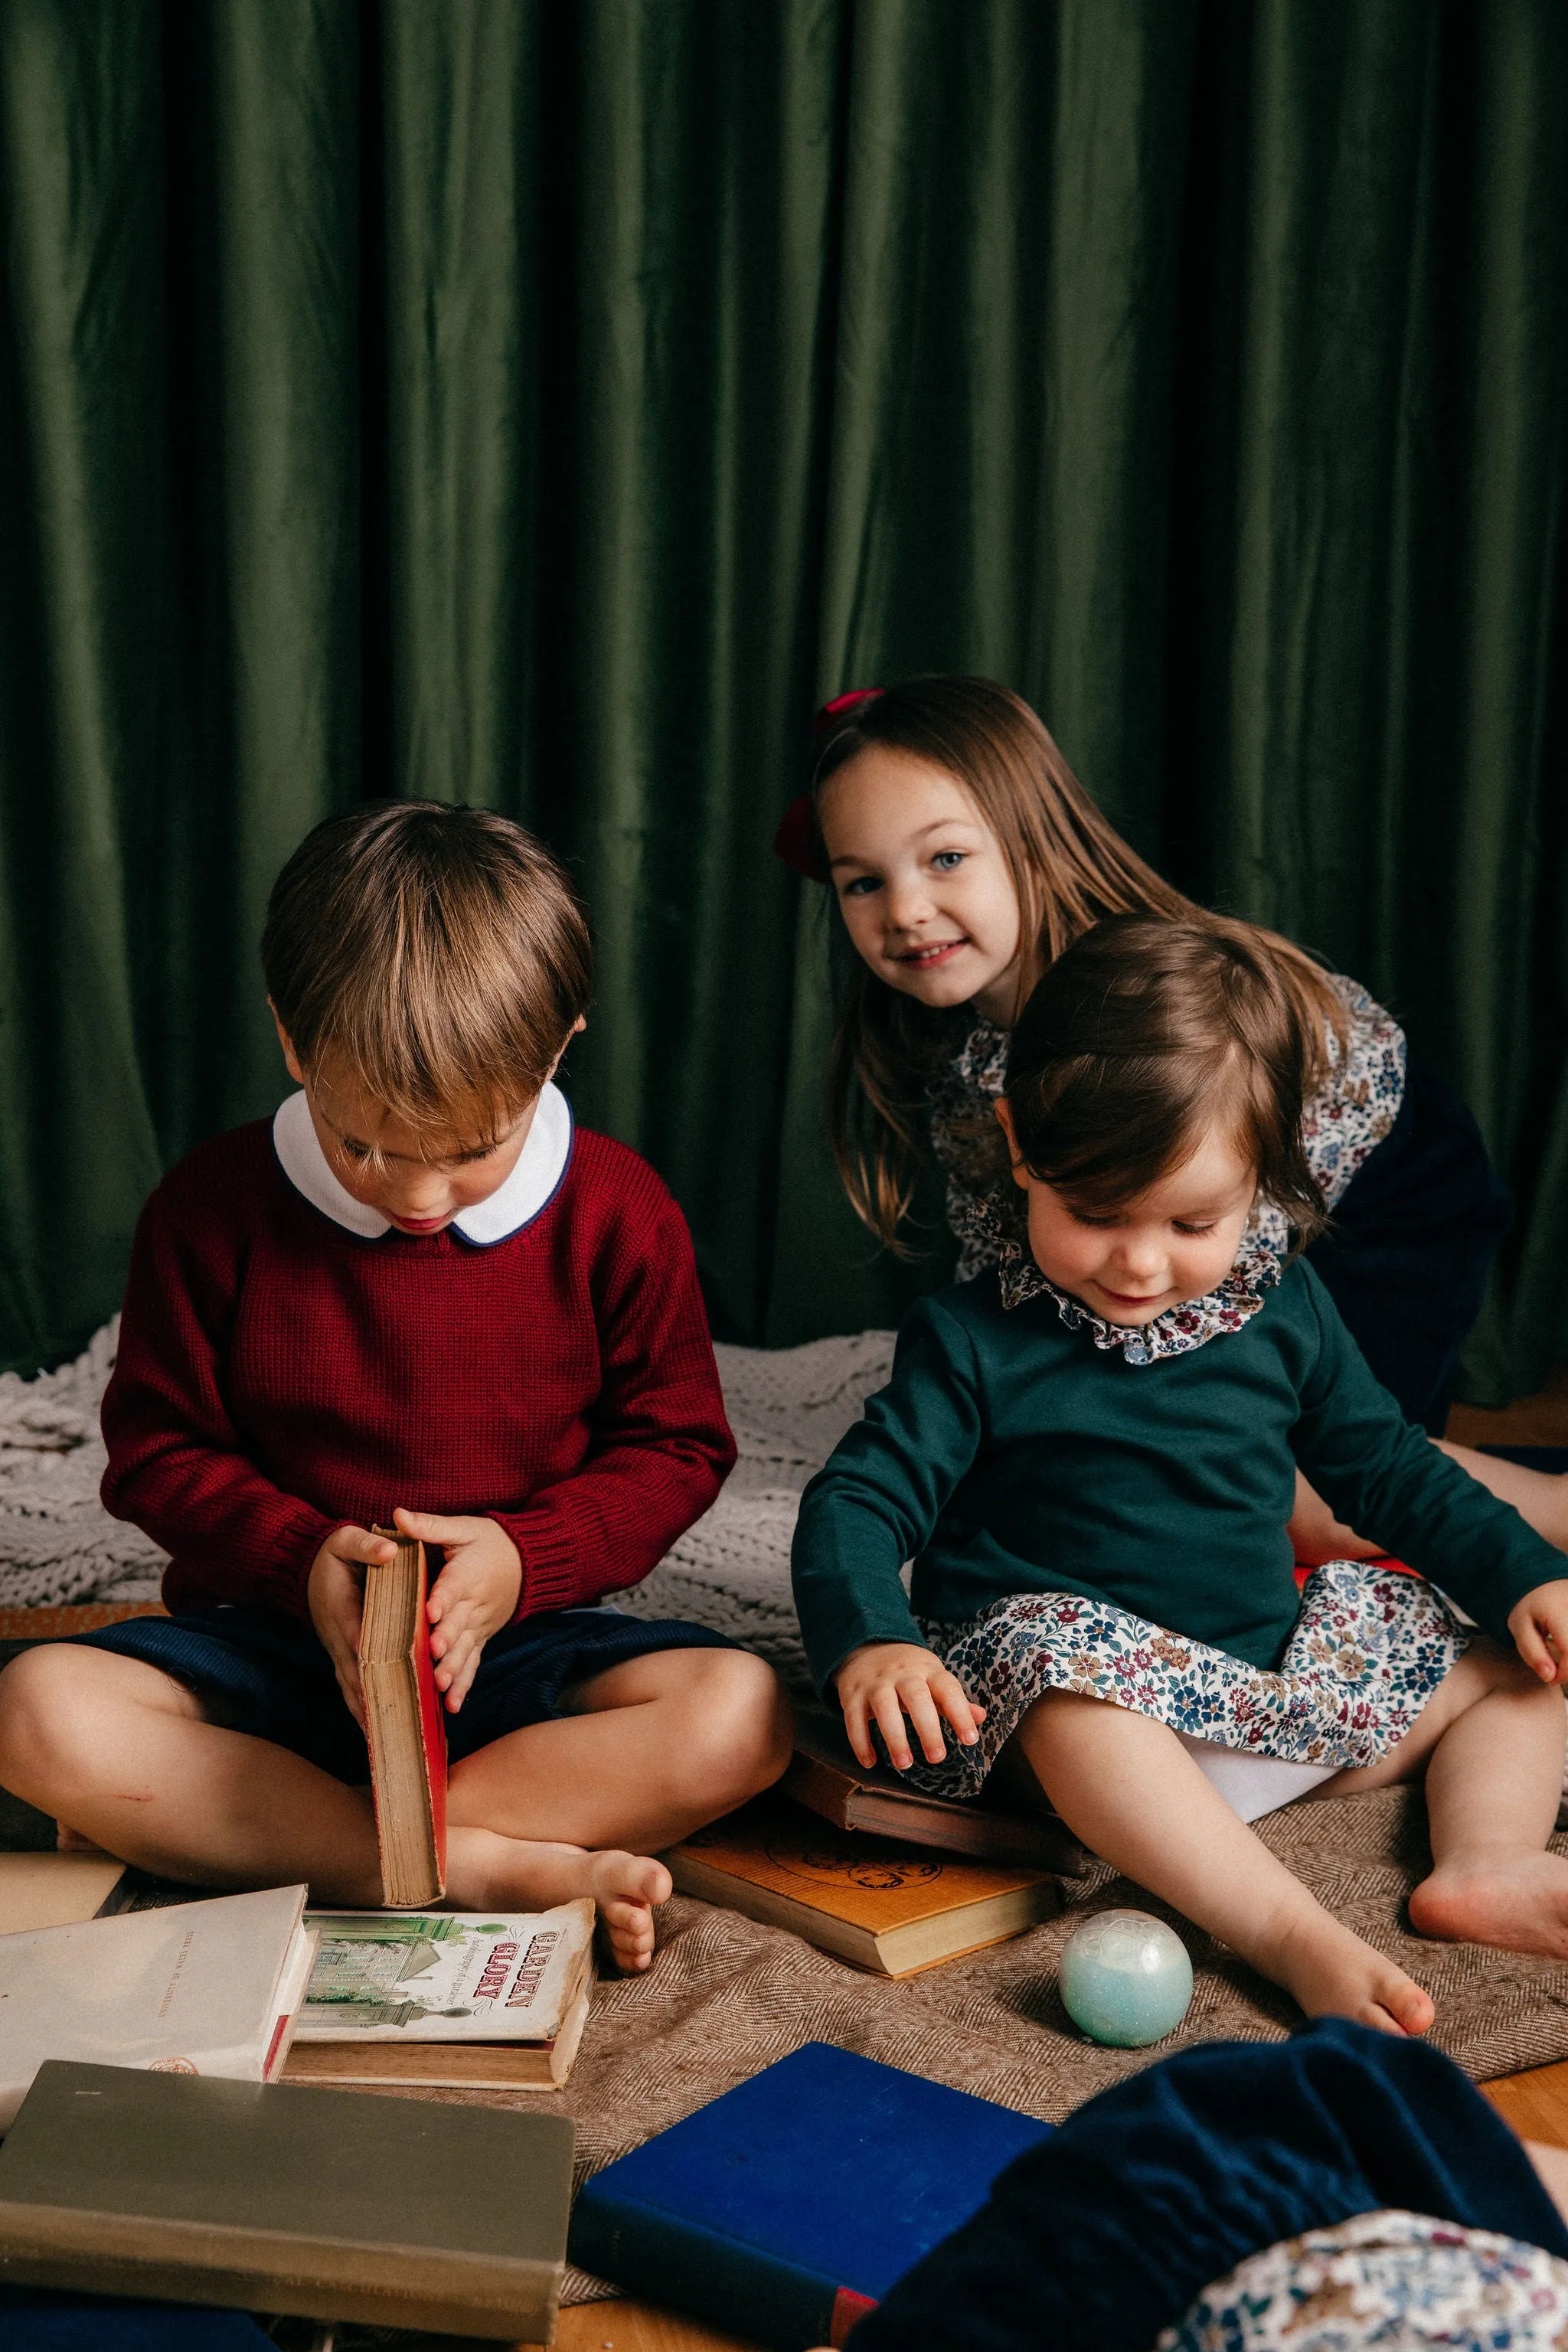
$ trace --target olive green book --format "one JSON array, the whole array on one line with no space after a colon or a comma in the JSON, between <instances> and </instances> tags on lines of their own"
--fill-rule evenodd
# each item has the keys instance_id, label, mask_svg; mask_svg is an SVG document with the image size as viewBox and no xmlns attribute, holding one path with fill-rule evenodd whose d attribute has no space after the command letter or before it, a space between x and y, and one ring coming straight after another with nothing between
<instances>
[{"instance_id":1,"label":"olive green book","mask_svg":"<svg viewBox=\"0 0 1568 2352\"><path fill-rule=\"evenodd\" d=\"M371 2323L507 2341L548 2342L552 2336L565 2252L574 2137L569 2118L355 2093L50 2061L42 2065L0 2150L0 2282Z\"/></svg>"}]
</instances>

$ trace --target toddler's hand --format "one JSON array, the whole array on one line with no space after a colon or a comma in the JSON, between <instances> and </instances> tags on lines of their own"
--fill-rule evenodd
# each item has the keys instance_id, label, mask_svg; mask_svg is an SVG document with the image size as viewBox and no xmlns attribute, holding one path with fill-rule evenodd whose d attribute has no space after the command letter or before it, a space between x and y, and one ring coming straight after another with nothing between
<instances>
[{"instance_id":1,"label":"toddler's hand","mask_svg":"<svg viewBox=\"0 0 1568 2352\"><path fill-rule=\"evenodd\" d=\"M1522 1661L1545 1683L1568 1683L1568 1578L1551 1580L1526 1594L1509 1614L1508 1626Z\"/></svg>"},{"instance_id":2,"label":"toddler's hand","mask_svg":"<svg viewBox=\"0 0 1568 2352\"><path fill-rule=\"evenodd\" d=\"M935 1764L946 1755L941 1723L944 1717L963 1746L974 1745L986 1708L970 1701L959 1682L930 1650L908 1643L874 1643L852 1652L837 1669L835 1681L848 1740L858 1761L868 1767L879 1761L869 1731L872 1722L880 1729L891 1763L903 1771L914 1761L904 1725L907 1715L919 1738L925 1759Z\"/></svg>"},{"instance_id":3,"label":"toddler's hand","mask_svg":"<svg viewBox=\"0 0 1568 2352\"><path fill-rule=\"evenodd\" d=\"M401 1532L443 1548L447 1561L432 1590L427 1605L437 1687L445 1694L447 1711L457 1713L471 1685L485 1642L514 1615L521 1588L521 1561L516 1547L495 1520L479 1517L446 1517L398 1509L394 1516Z\"/></svg>"},{"instance_id":4,"label":"toddler's hand","mask_svg":"<svg viewBox=\"0 0 1568 2352\"><path fill-rule=\"evenodd\" d=\"M308 1578L307 1599L311 1621L331 1658L342 1694L355 1720L363 1729L364 1711L358 1661L358 1643L363 1607L363 1565L388 1562L395 1557L395 1548L388 1539L354 1526L337 1528L318 1551Z\"/></svg>"}]
</instances>

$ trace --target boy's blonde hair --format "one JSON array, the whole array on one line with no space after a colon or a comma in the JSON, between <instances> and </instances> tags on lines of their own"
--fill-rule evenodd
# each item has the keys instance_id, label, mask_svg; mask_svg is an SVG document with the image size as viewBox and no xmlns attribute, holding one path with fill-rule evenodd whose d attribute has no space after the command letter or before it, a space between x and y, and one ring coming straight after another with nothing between
<instances>
[{"instance_id":1,"label":"boy's blonde hair","mask_svg":"<svg viewBox=\"0 0 1568 2352\"><path fill-rule=\"evenodd\" d=\"M268 994L302 1070L313 1081L328 1056L376 1103L417 1131L494 1141L538 1094L591 998L592 948L584 910L561 866L519 824L489 811L420 801L371 803L317 825L285 865L270 896L260 950Z\"/></svg>"},{"instance_id":2,"label":"boy's blonde hair","mask_svg":"<svg viewBox=\"0 0 1568 2352\"><path fill-rule=\"evenodd\" d=\"M1177 923L1205 923L1206 911L1169 885L1119 835L1072 772L1049 733L1027 702L994 680L963 675L908 679L847 709L823 743L813 781L813 809L832 779L866 748L881 744L945 770L969 793L1006 860L1018 898L1024 940L1015 1019L1043 973L1079 937L1107 916L1135 914ZM858 1215L893 1250L907 1255L900 1230L910 1207L921 1150L928 1086L937 1066L959 1043L953 1017L935 1014L872 973L848 946L841 920L835 929L837 1022L829 1086L833 1145L842 1181ZM1257 925L1237 925L1296 1009L1306 1042L1306 1090L1314 1094L1330 1074L1329 1034L1346 1040L1345 1012L1321 968L1296 944ZM995 1154L988 1120L975 1140L981 1159Z\"/></svg>"}]
</instances>

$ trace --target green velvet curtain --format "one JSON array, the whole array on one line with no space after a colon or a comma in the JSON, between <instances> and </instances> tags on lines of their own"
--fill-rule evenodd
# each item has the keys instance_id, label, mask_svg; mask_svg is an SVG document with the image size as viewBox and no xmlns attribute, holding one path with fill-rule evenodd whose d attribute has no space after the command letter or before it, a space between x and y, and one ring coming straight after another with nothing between
<instances>
[{"instance_id":1,"label":"green velvet curtain","mask_svg":"<svg viewBox=\"0 0 1568 2352\"><path fill-rule=\"evenodd\" d=\"M1468 1371L1473 1394L1530 1384L1568 1345L1568 836L1563 789L1563 464L1568 436L1568 13L1558 0L0 0L0 1359L26 1367L75 1348L115 1303L137 1205L163 1166L207 1131L269 1109L285 1087L260 996L255 942L270 876L311 821L368 792L461 798L518 814L574 863L601 941L598 1004L569 1073L581 1112L648 1152L688 1210L721 1331L780 1343L886 1319L943 1265L879 1262L837 1197L823 1136L825 908L768 855L817 699L845 686L934 667L991 671L1031 697L1114 819L1187 887L1309 940L1375 990L1469 1098L1521 1195L1521 1224Z\"/></svg>"}]
</instances>

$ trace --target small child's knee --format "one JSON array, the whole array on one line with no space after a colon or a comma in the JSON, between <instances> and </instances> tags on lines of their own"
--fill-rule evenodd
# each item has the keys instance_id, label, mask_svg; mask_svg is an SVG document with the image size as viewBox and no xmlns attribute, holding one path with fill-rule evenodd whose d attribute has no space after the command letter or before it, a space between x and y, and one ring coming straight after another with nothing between
<instances>
[{"instance_id":1,"label":"small child's knee","mask_svg":"<svg viewBox=\"0 0 1568 2352\"><path fill-rule=\"evenodd\" d=\"M0 1672L0 1780L8 1765L22 1761L36 1764L79 1727L88 1695L80 1654L66 1643L45 1643L24 1651Z\"/></svg>"},{"instance_id":2,"label":"small child's knee","mask_svg":"<svg viewBox=\"0 0 1568 2352\"><path fill-rule=\"evenodd\" d=\"M774 1670L752 1653L718 1649L706 1654L689 1720L689 1763L720 1804L731 1807L773 1784L784 1770L793 1751L793 1713Z\"/></svg>"}]
</instances>

